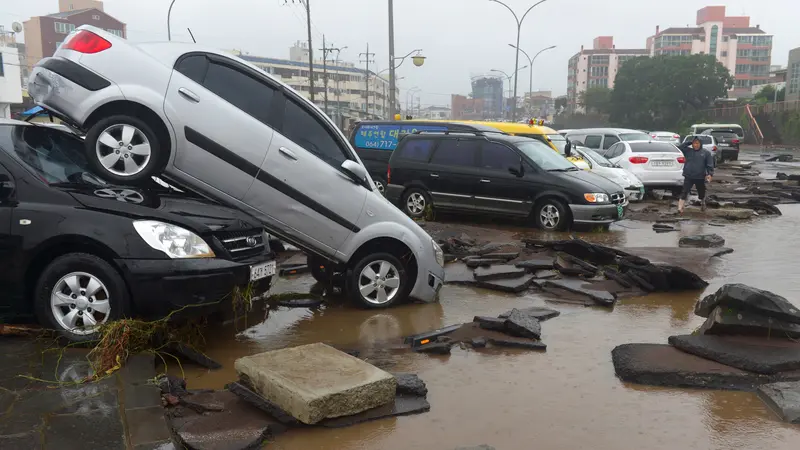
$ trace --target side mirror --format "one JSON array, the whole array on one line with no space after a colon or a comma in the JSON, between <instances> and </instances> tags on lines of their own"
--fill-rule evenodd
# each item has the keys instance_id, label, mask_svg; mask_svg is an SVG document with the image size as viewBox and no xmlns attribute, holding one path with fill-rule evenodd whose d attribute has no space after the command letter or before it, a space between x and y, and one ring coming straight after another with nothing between
<instances>
[{"instance_id":1,"label":"side mirror","mask_svg":"<svg viewBox=\"0 0 800 450\"><path fill-rule=\"evenodd\" d=\"M564 148L566 158L571 156L572 145L570 141L568 140L565 146L565 150Z\"/></svg>"},{"instance_id":2,"label":"side mirror","mask_svg":"<svg viewBox=\"0 0 800 450\"><path fill-rule=\"evenodd\" d=\"M352 160L346 160L341 164L341 168L358 184L365 185L366 187L367 172L365 167Z\"/></svg>"}]
</instances>

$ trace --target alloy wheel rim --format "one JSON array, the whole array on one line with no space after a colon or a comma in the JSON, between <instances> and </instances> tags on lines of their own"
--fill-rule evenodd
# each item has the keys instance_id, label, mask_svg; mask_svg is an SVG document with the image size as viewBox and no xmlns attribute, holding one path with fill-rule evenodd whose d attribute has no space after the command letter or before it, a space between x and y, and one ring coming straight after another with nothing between
<instances>
[{"instance_id":1,"label":"alloy wheel rim","mask_svg":"<svg viewBox=\"0 0 800 450\"><path fill-rule=\"evenodd\" d=\"M551 204L546 204L542 209L540 213L540 217L541 221L545 228L551 229L556 228L560 220L560 214L558 210L555 206Z\"/></svg>"},{"instance_id":2,"label":"alloy wheel rim","mask_svg":"<svg viewBox=\"0 0 800 450\"><path fill-rule=\"evenodd\" d=\"M415 192L408 196L407 203L407 208L410 213L414 215L420 214L424 211L426 202L424 197L420 192Z\"/></svg>"},{"instance_id":3,"label":"alloy wheel rim","mask_svg":"<svg viewBox=\"0 0 800 450\"><path fill-rule=\"evenodd\" d=\"M383 194L385 190L385 188L384 184L380 181L375 181L374 183L379 193Z\"/></svg>"},{"instance_id":4,"label":"alloy wheel rim","mask_svg":"<svg viewBox=\"0 0 800 450\"><path fill-rule=\"evenodd\" d=\"M151 157L151 145L144 132L134 126L126 124L115 124L108 127L100 133L96 145L96 155L101 165L109 172L118 176L129 177L139 173L149 164Z\"/></svg>"},{"instance_id":5,"label":"alloy wheel rim","mask_svg":"<svg viewBox=\"0 0 800 450\"><path fill-rule=\"evenodd\" d=\"M93 333L96 327L106 322L110 314L110 299L109 292L105 284L96 277L86 272L72 272L60 278L55 284L51 296L51 310L56 321L61 328L77 335L87 335Z\"/></svg>"},{"instance_id":6,"label":"alloy wheel rim","mask_svg":"<svg viewBox=\"0 0 800 450\"><path fill-rule=\"evenodd\" d=\"M366 265L360 273L358 282L360 295L366 301L372 304L378 305L382 305L392 301L398 294L400 287L400 281L399 272L395 265L390 262L383 260L377 260Z\"/></svg>"}]
</instances>

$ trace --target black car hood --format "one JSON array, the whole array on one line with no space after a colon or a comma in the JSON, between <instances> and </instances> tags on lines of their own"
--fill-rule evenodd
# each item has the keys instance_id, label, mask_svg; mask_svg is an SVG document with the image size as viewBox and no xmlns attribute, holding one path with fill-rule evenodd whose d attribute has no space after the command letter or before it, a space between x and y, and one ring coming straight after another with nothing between
<instances>
[{"instance_id":1,"label":"black car hood","mask_svg":"<svg viewBox=\"0 0 800 450\"><path fill-rule=\"evenodd\" d=\"M77 184L58 187L67 192L80 203L88 208L126 216L136 219L148 219L161 220L189 228L196 232L203 233L213 231L240 231L263 227L254 217L240 211L201 197L160 188L150 189L109 185L103 186Z\"/></svg>"},{"instance_id":2,"label":"black car hood","mask_svg":"<svg viewBox=\"0 0 800 450\"><path fill-rule=\"evenodd\" d=\"M604 177L585 170L574 170L576 171L563 172L564 175L577 180L588 186L587 188L595 189L599 188L600 192L605 192L609 194L617 193L623 191L622 187Z\"/></svg>"}]
</instances>

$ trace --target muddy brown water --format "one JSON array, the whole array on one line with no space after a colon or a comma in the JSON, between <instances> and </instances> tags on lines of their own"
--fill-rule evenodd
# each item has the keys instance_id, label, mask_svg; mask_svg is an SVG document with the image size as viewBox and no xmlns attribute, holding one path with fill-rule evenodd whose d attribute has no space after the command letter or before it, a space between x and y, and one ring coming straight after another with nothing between
<instances>
[{"instance_id":1,"label":"muddy brown water","mask_svg":"<svg viewBox=\"0 0 800 450\"><path fill-rule=\"evenodd\" d=\"M775 291L800 305L800 277L795 276L800 247L792 244L794 231L800 229L800 205L781 206L785 216L717 227L701 223L683 223L679 232L654 234L649 223L626 221L614 226L610 233L581 236L592 240L619 246L676 246L679 236L704 232L721 234L736 251L717 260L711 267L710 285L705 291L671 295L658 295L622 300L613 311L555 303L533 293L517 296L446 285L439 304L406 306L384 311L366 311L339 305L312 312L305 309L275 311L265 322L255 323L235 339L233 328L218 329L208 339L207 353L225 366L215 372L186 368L189 388L219 388L236 378L233 363L236 358L263 351L321 341L344 348L362 349L367 355L382 342L452 324L469 321L476 315L497 315L513 307L545 305L561 310L562 316L543 323L543 339L548 345L547 352L465 350L455 347L450 357L414 354L396 349L375 354L375 362L391 371L417 372L429 385L430 413L382 420L342 429L296 429L278 437L268 448L285 449L418 449L443 450L486 443L500 449L740 449L797 449L800 444L800 427L783 423L751 393L655 388L622 383L615 377L609 351L616 345L633 342L665 343L670 335L689 333L703 322L692 313L695 301L725 283L740 282ZM280 282L275 291L304 291L314 284L308 275ZM536 232L499 227L497 233L501 236L522 232L535 236Z\"/></svg>"}]
</instances>

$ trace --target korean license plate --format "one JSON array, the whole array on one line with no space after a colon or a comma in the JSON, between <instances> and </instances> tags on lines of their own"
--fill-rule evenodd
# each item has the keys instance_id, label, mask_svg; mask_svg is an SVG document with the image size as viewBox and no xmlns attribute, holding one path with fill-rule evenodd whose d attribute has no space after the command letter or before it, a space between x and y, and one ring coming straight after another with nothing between
<instances>
[{"instance_id":1,"label":"korean license plate","mask_svg":"<svg viewBox=\"0 0 800 450\"><path fill-rule=\"evenodd\" d=\"M618 217L618 218L622 219L624 215L624 207L621 205L617 205Z\"/></svg>"},{"instance_id":2,"label":"korean license plate","mask_svg":"<svg viewBox=\"0 0 800 450\"><path fill-rule=\"evenodd\" d=\"M667 166L672 166L673 162L669 160L655 160L650 164L653 166L658 166L662 167Z\"/></svg>"},{"instance_id":3,"label":"korean license plate","mask_svg":"<svg viewBox=\"0 0 800 450\"><path fill-rule=\"evenodd\" d=\"M250 266L250 281L255 281L266 277L275 275L276 271L276 262L274 261L264 263Z\"/></svg>"}]
</instances>

